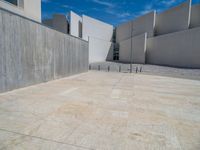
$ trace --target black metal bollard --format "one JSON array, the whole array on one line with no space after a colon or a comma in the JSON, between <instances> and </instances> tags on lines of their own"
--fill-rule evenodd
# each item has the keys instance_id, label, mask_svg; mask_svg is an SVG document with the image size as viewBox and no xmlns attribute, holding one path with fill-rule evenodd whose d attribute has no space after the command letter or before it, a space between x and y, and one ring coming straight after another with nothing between
<instances>
[{"instance_id":1,"label":"black metal bollard","mask_svg":"<svg viewBox=\"0 0 200 150\"><path fill-rule=\"evenodd\" d=\"M98 65L98 69L100 72L100 65Z\"/></svg>"},{"instance_id":2,"label":"black metal bollard","mask_svg":"<svg viewBox=\"0 0 200 150\"><path fill-rule=\"evenodd\" d=\"M121 72L121 66L119 66L119 72Z\"/></svg>"},{"instance_id":3,"label":"black metal bollard","mask_svg":"<svg viewBox=\"0 0 200 150\"><path fill-rule=\"evenodd\" d=\"M108 73L110 70L110 66L108 66Z\"/></svg>"},{"instance_id":4,"label":"black metal bollard","mask_svg":"<svg viewBox=\"0 0 200 150\"><path fill-rule=\"evenodd\" d=\"M140 67L140 72L142 72L142 67Z\"/></svg>"},{"instance_id":5,"label":"black metal bollard","mask_svg":"<svg viewBox=\"0 0 200 150\"><path fill-rule=\"evenodd\" d=\"M91 65L89 65L89 70L91 70Z\"/></svg>"},{"instance_id":6,"label":"black metal bollard","mask_svg":"<svg viewBox=\"0 0 200 150\"><path fill-rule=\"evenodd\" d=\"M138 71L138 67L136 67L136 74Z\"/></svg>"}]
</instances>

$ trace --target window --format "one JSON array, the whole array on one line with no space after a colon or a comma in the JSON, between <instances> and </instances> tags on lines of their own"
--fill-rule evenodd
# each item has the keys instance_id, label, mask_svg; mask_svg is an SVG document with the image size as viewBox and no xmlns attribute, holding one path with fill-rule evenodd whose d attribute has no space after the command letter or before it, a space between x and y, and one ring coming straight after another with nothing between
<instances>
[{"instance_id":1,"label":"window","mask_svg":"<svg viewBox=\"0 0 200 150\"><path fill-rule=\"evenodd\" d=\"M24 4L24 0L3 0L5 1L19 7L22 7L23 9Z\"/></svg>"},{"instance_id":2,"label":"window","mask_svg":"<svg viewBox=\"0 0 200 150\"><path fill-rule=\"evenodd\" d=\"M18 0L4 0L14 5L18 6Z\"/></svg>"}]
</instances>

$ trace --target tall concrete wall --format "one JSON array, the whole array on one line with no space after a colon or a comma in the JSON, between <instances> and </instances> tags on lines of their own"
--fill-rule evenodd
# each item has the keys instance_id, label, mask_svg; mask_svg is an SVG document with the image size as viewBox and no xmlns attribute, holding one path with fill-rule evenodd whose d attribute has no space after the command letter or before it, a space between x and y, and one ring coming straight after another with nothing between
<instances>
[{"instance_id":1,"label":"tall concrete wall","mask_svg":"<svg viewBox=\"0 0 200 150\"><path fill-rule=\"evenodd\" d=\"M122 41L130 38L131 36L131 31L132 33L132 37L142 34L146 32L147 32L147 36L150 37L154 36L154 31L156 16L156 12L154 11L138 18L137 19L126 23L118 26L116 29L116 40L117 42L121 42Z\"/></svg>"},{"instance_id":2,"label":"tall concrete wall","mask_svg":"<svg viewBox=\"0 0 200 150\"><path fill-rule=\"evenodd\" d=\"M108 60L113 60L113 44L110 42L99 39L92 37L90 37L89 40L89 61L90 63L97 62L102 62Z\"/></svg>"},{"instance_id":3,"label":"tall concrete wall","mask_svg":"<svg viewBox=\"0 0 200 150\"><path fill-rule=\"evenodd\" d=\"M146 54L146 45L147 37L147 33L146 33L133 37L132 41L133 43L133 53L132 62L138 64L145 64Z\"/></svg>"},{"instance_id":4,"label":"tall concrete wall","mask_svg":"<svg viewBox=\"0 0 200 150\"><path fill-rule=\"evenodd\" d=\"M41 22L41 0L23 0L24 2L23 6L22 7L18 7L2 0L0 0L0 8L2 8L10 11L20 15L36 21L39 22Z\"/></svg>"},{"instance_id":5,"label":"tall concrete wall","mask_svg":"<svg viewBox=\"0 0 200 150\"><path fill-rule=\"evenodd\" d=\"M167 33L177 32L183 30L185 30L189 28L190 19L191 9L191 0L188 0L188 1L178 6L168 10L162 13L158 14L157 13L156 20L156 35L169 34Z\"/></svg>"},{"instance_id":6,"label":"tall concrete wall","mask_svg":"<svg viewBox=\"0 0 200 150\"><path fill-rule=\"evenodd\" d=\"M103 22L87 16L83 15L83 38L84 40L88 40L88 37L93 37L101 39L105 41L110 41L111 43L112 39L114 27L113 26Z\"/></svg>"},{"instance_id":7,"label":"tall concrete wall","mask_svg":"<svg viewBox=\"0 0 200 150\"><path fill-rule=\"evenodd\" d=\"M68 76L79 73L88 71L88 42L82 40L59 32L46 27L42 25L4 11L0 10L0 76L0 92L3 92L47 81Z\"/></svg>"},{"instance_id":8,"label":"tall concrete wall","mask_svg":"<svg viewBox=\"0 0 200 150\"><path fill-rule=\"evenodd\" d=\"M131 38L128 39L123 41L119 43L119 49L120 47L119 56L119 61L125 63L130 63L131 57Z\"/></svg>"},{"instance_id":9,"label":"tall concrete wall","mask_svg":"<svg viewBox=\"0 0 200 150\"><path fill-rule=\"evenodd\" d=\"M42 21L43 25L44 23L45 25L50 27L56 30L66 34L69 34L68 31L69 24L67 19L65 15L61 14L54 14L52 19L46 19Z\"/></svg>"},{"instance_id":10,"label":"tall concrete wall","mask_svg":"<svg viewBox=\"0 0 200 150\"><path fill-rule=\"evenodd\" d=\"M133 63L145 64L146 51L146 47L147 33L146 33L130 38L121 42L120 43L120 47L119 58L120 62L128 63L132 62ZM132 58L131 56L132 53ZM130 48L132 47L132 49ZM132 46L131 45L132 43Z\"/></svg>"},{"instance_id":11,"label":"tall concrete wall","mask_svg":"<svg viewBox=\"0 0 200 150\"><path fill-rule=\"evenodd\" d=\"M112 60L113 58L113 50L112 43L113 31L114 27L113 26L100 21L90 17L83 15L83 24L82 28L83 34L83 39L88 40L89 37L89 61L90 63L95 62L101 62L107 60Z\"/></svg>"},{"instance_id":12,"label":"tall concrete wall","mask_svg":"<svg viewBox=\"0 0 200 150\"><path fill-rule=\"evenodd\" d=\"M179 67L198 68L200 68L200 28L194 28L192 29L164 35L155 37L153 38L149 38L147 41L147 63L152 64L163 65Z\"/></svg>"},{"instance_id":13,"label":"tall concrete wall","mask_svg":"<svg viewBox=\"0 0 200 150\"><path fill-rule=\"evenodd\" d=\"M192 28L196 27L200 27L200 4L197 4L192 6L191 15L191 20L190 27Z\"/></svg>"},{"instance_id":14,"label":"tall concrete wall","mask_svg":"<svg viewBox=\"0 0 200 150\"><path fill-rule=\"evenodd\" d=\"M82 23L82 17L81 17L75 13L71 11L70 12L70 34L76 37L80 37L80 31L81 33L80 29L80 25L79 27L80 23Z\"/></svg>"},{"instance_id":15,"label":"tall concrete wall","mask_svg":"<svg viewBox=\"0 0 200 150\"><path fill-rule=\"evenodd\" d=\"M65 15L59 14L54 14L53 16L53 20L52 24L53 22L53 27L57 30L59 31L67 34L68 32L68 22Z\"/></svg>"}]
</instances>

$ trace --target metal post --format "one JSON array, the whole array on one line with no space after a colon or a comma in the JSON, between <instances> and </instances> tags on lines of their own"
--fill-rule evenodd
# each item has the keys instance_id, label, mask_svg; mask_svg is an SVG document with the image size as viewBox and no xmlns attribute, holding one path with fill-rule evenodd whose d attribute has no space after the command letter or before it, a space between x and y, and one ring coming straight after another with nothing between
<instances>
[{"instance_id":1,"label":"metal post","mask_svg":"<svg viewBox=\"0 0 200 150\"><path fill-rule=\"evenodd\" d=\"M138 67L136 67L136 74L138 71Z\"/></svg>"},{"instance_id":2,"label":"metal post","mask_svg":"<svg viewBox=\"0 0 200 150\"><path fill-rule=\"evenodd\" d=\"M108 66L108 73L110 70L110 66Z\"/></svg>"},{"instance_id":3,"label":"metal post","mask_svg":"<svg viewBox=\"0 0 200 150\"><path fill-rule=\"evenodd\" d=\"M132 53L133 49L132 51L133 47L132 37L133 31L133 21L131 21L131 54L130 67L130 73L132 73L132 59L133 51Z\"/></svg>"},{"instance_id":4,"label":"metal post","mask_svg":"<svg viewBox=\"0 0 200 150\"><path fill-rule=\"evenodd\" d=\"M121 66L119 66L119 72L121 72Z\"/></svg>"},{"instance_id":5,"label":"metal post","mask_svg":"<svg viewBox=\"0 0 200 150\"><path fill-rule=\"evenodd\" d=\"M140 67L140 72L142 72L142 67Z\"/></svg>"},{"instance_id":6,"label":"metal post","mask_svg":"<svg viewBox=\"0 0 200 150\"><path fill-rule=\"evenodd\" d=\"M91 70L91 65L89 65L89 70Z\"/></svg>"},{"instance_id":7,"label":"metal post","mask_svg":"<svg viewBox=\"0 0 200 150\"><path fill-rule=\"evenodd\" d=\"M98 65L98 69L100 72L100 65Z\"/></svg>"}]
</instances>

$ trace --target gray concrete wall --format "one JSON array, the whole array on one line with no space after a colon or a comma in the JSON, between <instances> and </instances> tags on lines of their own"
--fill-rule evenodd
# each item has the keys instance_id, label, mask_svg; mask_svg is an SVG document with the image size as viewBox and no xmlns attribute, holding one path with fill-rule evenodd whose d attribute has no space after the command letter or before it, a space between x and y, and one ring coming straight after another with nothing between
<instances>
[{"instance_id":1,"label":"gray concrete wall","mask_svg":"<svg viewBox=\"0 0 200 150\"><path fill-rule=\"evenodd\" d=\"M107 60L113 60L113 47L112 42L105 41L97 38L91 37L89 39L89 61L90 63L99 62L103 62Z\"/></svg>"},{"instance_id":2,"label":"gray concrete wall","mask_svg":"<svg viewBox=\"0 0 200 150\"><path fill-rule=\"evenodd\" d=\"M200 68L200 28L194 28L192 29L164 35L155 37L153 38L149 38L147 41L147 63L151 64L164 65L178 67L199 68Z\"/></svg>"},{"instance_id":3,"label":"gray concrete wall","mask_svg":"<svg viewBox=\"0 0 200 150\"><path fill-rule=\"evenodd\" d=\"M156 35L159 35L166 34L179 31L188 29L189 27L190 20L191 8L191 0L186 1L188 2L182 3L182 4L178 6L161 13L156 15L156 25L155 27L156 31Z\"/></svg>"},{"instance_id":4,"label":"gray concrete wall","mask_svg":"<svg viewBox=\"0 0 200 150\"><path fill-rule=\"evenodd\" d=\"M0 0L0 8L2 8L8 10L12 12L23 16L36 21L39 22L41 22L41 0L23 0L24 2L23 7L20 7L16 6L4 1L5 0Z\"/></svg>"},{"instance_id":5,"label":"gray concrete wall","mask_svg":"<svg viewBox=\"0 0 200 150\"><path fill-rule=\"evenodd\" d=\"M53 27L53 19L44 19L46 20L42 20L42 23L47 26L49 27Z\"/></svg>"},{"instance_id":6,"label":"gray concrete wall","mask_svg":"<svg viewBox=\"0 0 200 150\"><path fill-rule=\"evenodd\" d=\"M153 11L136 19L132 21L128 22L118 26L116 29L116 41L118 42L122 42L122 41L130 38L131 37L131 33L132 31L132 36L136 36L144 33L147 32L147 36L150 37L154 36L155 19L156 13L157 12ZM132 30L131 28L132 26Z\"/></svg>"},{"instance_id":7,"label":"gray concrete wall","mask_svg":"<svg viewBox=\"0 0 200 150\"><path fill-rule=\"evenodd\" d=\"M54 14L53 17L53 21L52 22L53 28L61 32L68 34L68 22L66 16L61 14Z\"/></svg>"},{"instance_id":8,"label":"gray concrete wall","mask_svg":"<svg viewBox=\"0 0 200 150\"><path fill-rule=\"evenodd\" d=\"M3 92L47 81L60 78L87 71L88 69L88 42L82 40L59 32L46 27L42 25L12 14L5 11L0 10L0 76L0 92Z\"/></svg>"},{"instance_id":9,"label":"gray concrete wall","mask_svg":"<svg viewBox=\"0 0 200 150\"><path fill-rule=\"evenodd\" d=\"M200 27L200 4L197 4L192 6L191 15L191 20L190 27L192 28L196 27Z\"/></svg>"},{"instance_id":10,"label":"gray concrete wall","mask_svg":"<svg viewBox=\"0 0 200 150\"><path fill-rule=\"evenodd\" d=\"M120 43L119 60L121 62L128 63L133 62L131 63L145 64L146 51L146 47L147 33L145 33L140 35L139 35L121 42ZM132 53L131 50L131 41L132 43ZM131 59L131 52L132 54L132 62Z\"/></svg>"},{"instance_id":11,"label":"gray concrete wall","mask_svg":"<svg viewBox=\"0 0 200 150\"><path fill-rule=\"evenodd\" d=\"M129 63L131 59L131 54L130 56L131 52L131 38L128 39L123 41L119 43L119 50L120 48L119 55L119 61L125 63Z\"/></svg>"},{"instance_id":12,"label":"gray concrete wall","mask_svg":"<svg viewBox=\"0 0 200 150\"><path fill-rule=\"evenodd\" d=\"M133 53L132 62L138 64L145 64L146 54L146 45L147 37L147 33L146 33L139 35L132 38L133 46Z\"/></svg>"}]
</instances>

